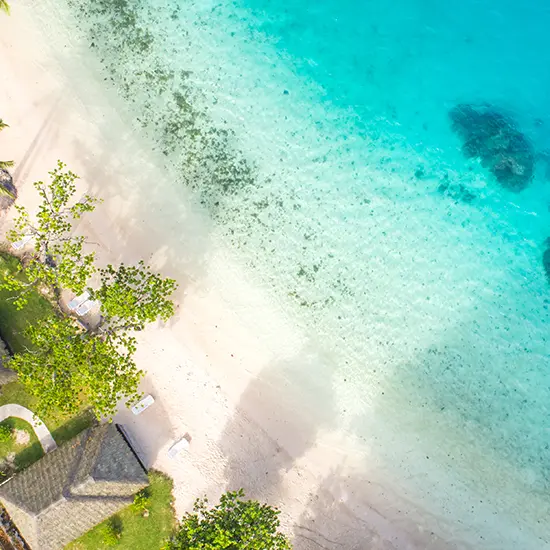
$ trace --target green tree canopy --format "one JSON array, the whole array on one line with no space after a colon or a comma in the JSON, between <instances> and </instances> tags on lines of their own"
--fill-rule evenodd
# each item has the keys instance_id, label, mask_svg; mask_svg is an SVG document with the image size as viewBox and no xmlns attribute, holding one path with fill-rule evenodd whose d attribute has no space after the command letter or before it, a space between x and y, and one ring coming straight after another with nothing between
<instances>
[{"instance_id":1,"label":"green tree canopy","mask_svg":"<svg viewBox=\"0 0 550 550\"><path fill-rule=\"evenodd\" d=\"M278 518L279 512L276 508L251 500L244 500L244 493L242 489L235 492L228 492L222 496L218 505L212 508L208 508L206 499L196 501L193 513L189 513L184 516L176 534L167 546L168 550L290 550L290 543L283 534L278 531L280 523Z\"/></svg>"},{"instance_id":2,"label":"green tree canopy","mask_svg":"<svg viewBox=\"0 0 550 550\"><path fill-rule=\"evenodd\" d=\"M99 201L87 194L78 201L74 200L77 176L59 161L49 183L35 182L41 201L33 223L26 208L17 206L18 216L9 237L12 243L30 234L34 239L35 250L30 259L22 263L20 269L5 275L1 287L14 292L16 307L25 308L29 292L38 290L59 302L61 290L69 289L78 294L88 287L93 299L99 300L103 323L79 326L75 319L58 309L57 314L30 327L27 335L31 345L27 352L15 355L10 364L27 388L38 399L38 412L42 413L57 410L73 414L84 405L92 407L98 416L112 416L119 400L133 401L138 398L137 388L142 374L133 361L136 344L133 332L156 320L166 320L174 314L174 305L168 296L176 289L176 282L156 274L142 261L134 266L120 265L97 269L94 253L84 253L84 237L74 235L74 224L84 213L93 211ZM100 276L97 290L89 288L90 278L95 274Z\"/></svg>"},{"instance_id":3,"label":"green tree canopy","mask_svg":"<svg viewBox=\"0 0 550 550\"><path fill-rule=\"evenodd\" d=\"M110 265L100 271L101 286L92 292L93 298L100 301L103 315L105 319L105 329L109 332L116 332L130 330L142 330L146 324L159 320L167 321L174 313L174 303L168 298L177 287L175 280L163 277L152 272L150 268L141 260L137 266L129 266L122 264L117 268Z\"/></svg>"},{"instance_id":4,"label":"green tree canopy","mask_svg":"<svg viewBox=\"0 0 550 550\"><path fill-rule=\"evenodd\" d=\"M136 345L135 339L125 334L111 335L100 335L87 332L78 326L71 317L51 317L40 321L28 328L27 335L33 348L24 353L16 354L8 365L17 372L21 381L32 395L38 398L37 414L46 414L57 411L73 414L80 410L84 404L92 407L97 416L110 416L114 414L117 402L121 399L138 399L137 389L142 373L136 366L132 358Z\"/></svg>"},{"instance_id":5,"label":"green tree canopy","mask_svg":"<svg viewBox=\"0 0 550 550\"><path fill-rule=\"evenodd\" d=\"M73 225L84 213L93 211L99 201L87 194L77 203L72 200L76 190L75 180L79 177L69 170L65 170L65 165L59 160L56 169L49 173L51 180L48 184L41 181L33 183L42 200L36 215L36 222L31 222L30 215L24 207L16 205L18 216L15 221L15 229L9 232L8 237L10 241L15 242L30 234L34 238L35 252L23 268L25 277L14 274L6 278L2 286L6 289L20 293L15 302L18 307L22 307L26 302L28 291L36 287L53 292L57 298L63 288L79 293L83 291L91 275L95 272L94 253L84 254L83 249L85 237L73 235Z\"/></svg>"}]
</instances>

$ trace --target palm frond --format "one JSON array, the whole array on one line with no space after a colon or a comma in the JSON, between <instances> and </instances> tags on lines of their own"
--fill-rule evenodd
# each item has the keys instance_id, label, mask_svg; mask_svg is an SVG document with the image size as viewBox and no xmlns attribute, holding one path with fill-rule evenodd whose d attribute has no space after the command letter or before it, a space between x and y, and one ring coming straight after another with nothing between
<instances>
[{"instance_id":1,"label":"palm frond","mask_svg":"<svg viewBox=\"0 0 550 550\"><path fill-rule=\"evenodd\" d=\"M4 11L5 13L9 15L10 11L10 8L8 3L7 0L0 0L0 11Z\"/></svg>"},{"instance_id":2,"label":"palm frond","mask_svg":"<svg viewBox=\"0 0 550 550\"><path fill-rule=\"evenodd\" d=\"M0 184L0 197L3 196L5 196L10 198L14 200L16 199L15 193L5 186Z\"/></svg>"},{"instance_id":3,"label":"palm frond","mask_svg":"<svg viewBox=\"0 0 550 550\"><path fill-rule=\"evenodd\" d=\"M0 120L0 130L4 129L5 128L10 126L1 119ZM0 0L1 3L2 0Z\"/></svg>"},{"instance_id":4,"label":"palm frond","mask_svg":"<svg viewBox=\"0 0 550 550\"><path fill-rule=\"evenodd\" d=\"M0 161L0 169L5 170L14 166L14 161Z\"/></svg>"}]
</instances>

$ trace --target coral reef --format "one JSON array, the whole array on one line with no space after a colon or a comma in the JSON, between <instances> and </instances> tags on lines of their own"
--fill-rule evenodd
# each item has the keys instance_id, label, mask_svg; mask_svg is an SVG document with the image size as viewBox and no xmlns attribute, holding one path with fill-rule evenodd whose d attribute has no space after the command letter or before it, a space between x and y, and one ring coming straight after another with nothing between
<instances>
[{"instance_id":1,"label":"coral reef","mask_svg":"<svg viewBox=\"0 0 550 550\"><path fill-rule=\"evenodd\" d=\"M536 157L532 145L527 137L518 130L513 120L509 117L489 106L475 106L467 104L459 104L450 110L449 115L451 119L453 129L463 141L462 150L466 158L479 158L483 166L491 172L502 187L515 192L520 192L528 186L533 176Z\"/></svg>"}]
</instances>

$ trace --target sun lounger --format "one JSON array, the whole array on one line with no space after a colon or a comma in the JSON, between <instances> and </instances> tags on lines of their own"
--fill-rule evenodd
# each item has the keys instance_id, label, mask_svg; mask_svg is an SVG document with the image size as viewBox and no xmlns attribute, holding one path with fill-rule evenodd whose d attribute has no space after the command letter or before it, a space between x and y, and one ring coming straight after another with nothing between
<instances>
[{"instance_id":1,"label":"sun lounger","mask_svg":"<svg viewBox=\"0 0 550 550\"><path fill-rule=\"evenodd\" d=\"M86 315L89 311L95 307L96 303L95 301L89 300L85 300L81 305L77 307L75 311L77 315L82 316Z\"/></svg>"},{"instance_id":2,"label":"sun lounger","mask_svg":"<svg viewBox=\"0 0 550 550\"><path fill-rule=\"evenodd\" d=\"M32 235L25 235L21 240L11 243L11 247L15 250L19 250L25 246L32 238Z\"/></svg>"},{"instance_id":3,"label":"sun lounger","mask_svg":"<svg viewBox=\"0 0 550 550\"><path fill-rule=\"evenodd\" d=\"M147 395L137 403L133 406L132 405L131 409L134 415L138 415L140 414L154 403L154 399L151 395Z\"/></svg>"},{"instance_id":4,"label":"sun lounger","mask_svg":"<svg viewBox=\"0 0 550 550\"><path fill-rule=\"evenodd\" d=\"M175 443L168 449L167 454L169 458L174 459L184 450L189 450L189 440L185 437L183 437Z\"/></svg>"},{"instance_id":5,"label":"sun lounger","mask_svg":"<svg viewBox=\"0 0 550 550\"><path fill-rule=\"evenodd\" d=\"M85 302L89 299L90 295L88 291L85 291L85 292L78 296L72 299L67 305L67 306L70 311L74 311L75 310Z\"/></svg>"}]
</instances>

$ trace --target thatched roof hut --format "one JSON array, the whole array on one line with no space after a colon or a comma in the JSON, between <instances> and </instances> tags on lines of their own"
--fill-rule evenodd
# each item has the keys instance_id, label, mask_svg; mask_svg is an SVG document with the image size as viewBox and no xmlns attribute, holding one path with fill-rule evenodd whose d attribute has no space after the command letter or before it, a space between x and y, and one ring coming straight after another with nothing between
<instances>
[{"instance_id":1,"label":"thatched roof hut","mask_svg":"<svg viewBox=\"0 0 550 550\"><path fill-rule=\"evenodd\" d=\"M12 520L31 549L39 550L57 550L133 502L133 495L148 484L146 472L119 428L113 424L104 424L86 430L10 479L0 487L0 498Z\"/></svg>"}]
</instances>

